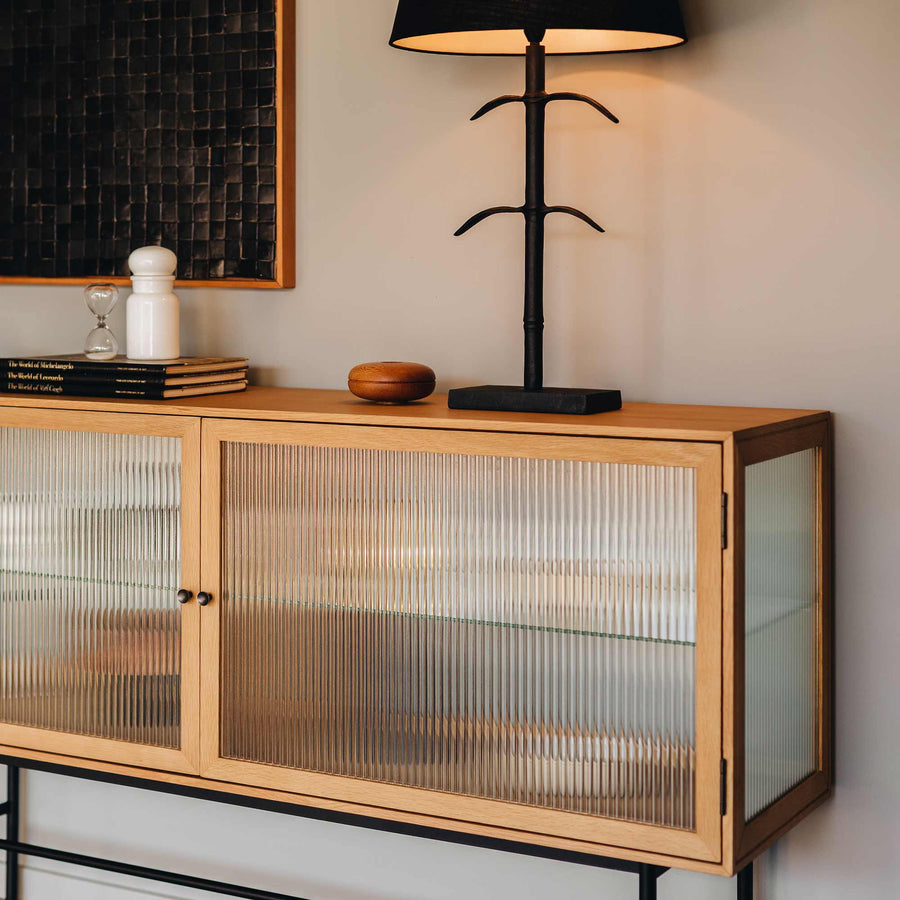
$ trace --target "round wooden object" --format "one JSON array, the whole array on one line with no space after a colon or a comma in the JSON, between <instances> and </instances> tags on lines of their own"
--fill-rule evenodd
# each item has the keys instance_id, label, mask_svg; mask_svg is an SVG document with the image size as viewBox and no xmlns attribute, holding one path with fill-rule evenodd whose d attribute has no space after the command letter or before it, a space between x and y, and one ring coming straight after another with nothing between
<instances>
[{"instance_id":1,"label":"round wooden object","mask_svg":"<svg viewBox=\"0 0 900 900\"><path fill-rule=\"evenodd\" d=\"M435 373L430 367L416 363L391 361L366 363L354 367L349 373L348 386L351 392L362 399L378 403L394 404L405 403L422 399L430 395L435 390Z\"/></svg>"}]
</instances>

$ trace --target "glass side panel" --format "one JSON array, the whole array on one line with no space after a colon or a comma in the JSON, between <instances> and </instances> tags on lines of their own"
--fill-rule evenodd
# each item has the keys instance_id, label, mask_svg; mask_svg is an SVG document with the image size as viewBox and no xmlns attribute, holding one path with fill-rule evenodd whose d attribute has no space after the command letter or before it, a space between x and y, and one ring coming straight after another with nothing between
<instances>
[{"instance_id":1,"label":"glass side panel","mask_svg":"<svg viewBox=\"0 0 900 900\"><path fill-rule=\"evenodd\" d=\"M0 428L0 722L167 747L179 746L180 617L174 598L180 579L180 442L177 438Z\"/></svg>"},{"instance_id":2,"label":"glass side panel","mask_svg":"<svg viewBox=\"0 0 900 900\"><path fill-rule=\"evenodd\" d=\"M745 608L746 648L746 779L745 813L748 821L816 770L817 616L818 577L817 540L817 453L814 449L753 465L746 468L745 527L746 531Z\"/></svg>"},{"instance_id":3,"label":"glass side panel","mask_svg":"<svg viewBox=\"0 0 900 900\"><path fill-rule=\"evenodd\" d=\"M694 824L696 560L696 482L694 469L366 450L235 444L223 445L222 693L221 748L226 757L688 829Z\"/></svg>"}]
</instances>

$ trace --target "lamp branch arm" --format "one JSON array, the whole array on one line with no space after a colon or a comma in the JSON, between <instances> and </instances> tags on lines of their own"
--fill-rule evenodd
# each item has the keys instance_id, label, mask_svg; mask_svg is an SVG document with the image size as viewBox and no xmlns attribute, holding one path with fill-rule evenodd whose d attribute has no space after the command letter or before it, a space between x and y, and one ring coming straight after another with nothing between
<instances>
[{"instance_id":1,"label":"lamp branch arm","mask_svg":"<svg viewBox=\"0 0 900 900\"><path fill-rule=\"evenodd\" d=\"M484 105L471 117L471 121L475 121L491 111L509 103L524 102L525 98L520 95L504 95L490 101Z\"/></svg>"},{"instance_id":2,"label":"lamp branch arm","mask_svg":"<svg viewBox=\"0 0 900 900\"><path fill-rule=\"evenodd\" d=\"M556 92L547 95L542 101L548 103L554 101L562 100L582 102L588 104L601 113L614 124L619 124L620 120L611 111L594 99L586 95L570 92Z\"/></svg>"},{"instance_id":3,"label":"lamp branch arm","mask_svg":"<svg viewBox=\"0 0 900 900\"><path fill-rule=\"evenodd\" d=\"M494 99L485 104L471 117L471 121L475 121L497 108L512 103L538 103L546 105L551 102L560 100L582 102L587 104L602 114L614 124L620 124L619 118L603 105L589 96L571 92L558 92L549 94L532 96L512 95L505 95Z\"/></svg>"},{"instance_id":4,"label":"lamp branch arm","mask_svg":"<svg viewBox=\"0 0 900 900\"><path fill-rule=\"evenodd\" d=\"M476 214L466 221L454 234L454 236L461 236L488 217L498 214L518 213L523 214L525 211L524 207L497 206L484 210Z\"/></svg>"},{"instance_id":5,"label":"lamp branch arm","mask_svg":"<svg viewBox=\"0 0 900 900\"><path fill-rule=\"evenodd\" d=\"M542 211L545 215L553 213L561 213L569 215L579 219L587 224L600 233L605 233L605 229L590 217L586 214L572 207L566 206L547 206Z\"/></svg>"}]
</instances>

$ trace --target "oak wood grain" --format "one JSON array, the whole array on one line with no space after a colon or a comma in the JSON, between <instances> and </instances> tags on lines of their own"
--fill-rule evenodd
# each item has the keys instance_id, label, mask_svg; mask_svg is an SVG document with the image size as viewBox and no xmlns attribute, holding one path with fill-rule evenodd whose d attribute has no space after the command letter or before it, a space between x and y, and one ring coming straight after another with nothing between
<instances>
[{"instance_id":1,"label":"oak wood grain","mask_svg":"<svg viewBox=\"0 0 900 900\"><path fill-rule=\"evenodd\" d=\"M150 415L197 416L237 419L441 429L685 441L722 442L730 438L742 440L827 421L827 412L804 410L694 406L638 403L625 403L622 410L590 416L547 415L447 409L446 395L436 394L413 406L387 407L364 402L346 391L266 387L251 387L241 393L157 401L85 398L61 398L0 394L0 406L93 411L142 413Z\"/></svg>"},{"instance_id":2,"label":"oak wood grain","mask_svg":"<svg viewBox=\"0 0 900 900\"><path fill-rule=\"evenodd\" d=\"M11 755L190 786L409 823L718 874L732 874L828 797L833 779L832 439L830 415L818 411L628 404L621 411L589 418L449 410L440 396L412 408L382 408L355 400L348 392L255 387L246 393L166 402L0 396L0 423L17 427L175 435L183 439L184 588L212 592L213 602L203 610L194 602L184 607L183 673L184 749L175 751L0 725L0 741ZM697 828L694 833L336 776L298 771L222 758L219 745L219 642L221 447L227 441L294 444L555 459L594 459L620 463L695 467L698 473ZM820 594L819 771L745 826L743 796L743 472L746 465L809 447L819 447ZM726 814L719 811L719 761L729 761ZM728 549L721 549L721 493L729 493Z\"/></svg>"}]
</instances>

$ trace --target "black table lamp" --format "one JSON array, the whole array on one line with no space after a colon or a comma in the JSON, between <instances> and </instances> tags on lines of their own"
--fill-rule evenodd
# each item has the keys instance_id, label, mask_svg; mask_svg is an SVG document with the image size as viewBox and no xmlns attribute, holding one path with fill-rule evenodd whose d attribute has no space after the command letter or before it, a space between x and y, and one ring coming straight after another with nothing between
<instances>
[{"instance_id":1,"label":"black table lamp","mask_svg":"<svg viewBox=\"0 0 900 900\"><path fill-rule=\"evenodd\" d=\"M544 387L542 351L543 325L543 277L545 217L551 213L564 213L579 218L600 232L604 230L586 214L568 206L547 206L544 197L544 144L546 104L555 100L575 100L589 104L616 124L619 120L601 104L588 97L570 92L549 94L545 90L545 54L573 55L656 49L683 43L686 38L678 0L400 0L390 43L397 48L432 53L471 55L526 55L526 89L523 96L502 96L486 104L473 116L473 120L502 105L522 101L526 111L526 202L520 207L492 207L473 216L455 233L459 236L489 216L500 213L521 213L526 227L524 387L485 386L452 390L448 401L451 408L588 414L621 408L620 391Z\"/></svg>"}]
</instances>

